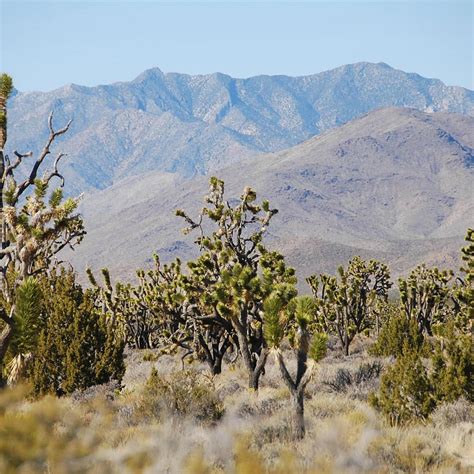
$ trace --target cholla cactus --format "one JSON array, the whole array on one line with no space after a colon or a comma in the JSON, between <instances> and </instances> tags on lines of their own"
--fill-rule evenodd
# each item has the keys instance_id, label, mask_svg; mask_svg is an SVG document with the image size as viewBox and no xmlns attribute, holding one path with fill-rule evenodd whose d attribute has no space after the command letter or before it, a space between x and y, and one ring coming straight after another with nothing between
<instances>
[{"instance_id":1,"label":"cholla cactus","mask_svg":"<svg viewBox=\"0 0 474 474\"><path fill-rule=\"evenodd\" d=\"M17 168L27 159L31 157L32 153L22 154L14 150L15 161L11 162L3 150L6 139L6 103L12 88L11 78L4 74L0 77L0 236L1 240L0 251L0 288L3 304L0 310L0 317L3 321L4 325L0 335L0 364L5 355L14 330L15 298L16 290L27 277L37 275L47 270L58 253L66 246L73 247L79 243L85 233L81 217L76 211L78 199L64 199L60 188L55 190L47 197L49 184L53 178L58 178L62 187L65 181L58 169L59 162L65 155L60 152L54 160L52 170L46 170L41 178L39 174L47 158L56 139L68 131L71 122L57 131L53 125L53 113L48 118L49 136L45 145L38 157L33 161L29 173L23 181L17 183L15 176Z\"/></svg>"},{"instance_id":2,"label":"cholla cactus","mask_svg":"<svg viewBox=\"0 0 474 474\"><path fill-rule=\"evenodd\" d=\"M448 320L452 311L451 305L451 289L449 285L453 276L453 272L446 270L442 271L436 268L428 268L423 264L418 266L412 271L407 279L399 278L399 286L402 309L408 319L412 319L417 322L420 333L426 334L432 337L433 333L433 326Z\"/></svg>"},{"instance_id":3,"label":"cholla cactus","mask_svg":"<svg viewBox=\"0 0 474 474\"><path fill-rule=\"evenodd\" d=\"M227 339L232 346L237 346L249 375L249 387L257 391L260 377L263 373L268 353L263 333L262 309L264 300L274 291L279 291L287 300L296 294L294 270L286 266L283 257L276 252L269 252L262 243L263 237L273 216L277 213L276 209L271 209L268 200L256 205L256 193L249 187L245 188L237 204L233 207L224 198L224 182L214 177L210 181L210 190L206 200L208 207L204 207L198 219L194 220L181 210L177 211L177 215L183 217L188 225L184 232L200 231L196 241L201 250L201 255L196 261L188 263L189 272L184 279L184 289L195 312L192 318L211 331L211 340L217 337L213 344L225 351ZM214 228L212 234L205 234L203 219L208 219Z\"/></svg>"},{"instance_id":4,"label":"cholla cactus","mask_svg":"<svg viewBox=\"0 0 474 474\"><path fill-rule=\"evenodd\" d=\"M264 317L265 325L264 330L266 342L275 355L279 366L281 375L290 392L294 413L294 435L297 440L303 438L305 433L304 416L304 395L305 389L312 376L315 363L322 359L326 353L327 336L322 333L315 333L311 334L310 329L313 325L317 310L317 306L313 298L305 296L292 299L288 304L277 294L273 294L264 302ZM297 363L296 372L293 377L289 372L280 347L281 342L287 336L295 353Z\"/></svg>"},{"instance_id":5,"label":"cholla cactus","mask_svg":"<svg viewBox=\"0 0 474 474\"><path fill-rule=\"evenodd\" d=\"M354 257L349 263L347 270L342 267L338 268L338 278L322 274L318 276L314 275L307 279L317 303L319 321L325 331L336 333L343 347L345 354L349 355L350 345L356 335L368 329L377 324L377 299L387 300L388 292L391 286L390 274L387 266L375 260L365 261L358 257Z\"/></svg>"}]
</instances>

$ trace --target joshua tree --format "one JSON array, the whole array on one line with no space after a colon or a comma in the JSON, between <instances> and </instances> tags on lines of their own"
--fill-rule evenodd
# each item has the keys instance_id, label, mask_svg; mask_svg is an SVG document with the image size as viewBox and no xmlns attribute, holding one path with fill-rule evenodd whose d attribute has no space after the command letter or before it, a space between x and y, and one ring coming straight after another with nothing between
<instances>
[{"instance_id":1,"label":"joshua tree","mask_svg":"<svg viewBox=\"0 0 474 474\"><path fill-rule=\"evenodd\" d=\"M304 397L305 389L312 375L315 363L322 359L326 353L327 335L319 333L310 334L310 328L314 323L317 307L313 297L298 297L292 300L287 306L278 294L273 294L264 303L264 318L265 322L264 331L267 343L274 353L278 362L282 378L290 391L294 414L294 435L297 440L303 438L305 433L304 414ZM288 336L295 353L297 362L296 373L292 376L287 367L280 346L284 336Z\"/></svg>"},{"instance_id":2,"label":"joshua tree","mask_svg":"<svg viewBox=\"0 0 474 474\"><path fill-rule=\"evenodd\" d=\"M474 319L474 229L469 228L465 238L467 245L461 249L461 256L464 263L460 270L464 274L464 278L458 278L453 292L454 310L456 314L456 325L464 332L471 333L473 328L472 326Z\"/></svg>"},{"instance_id":3,"label":"joshua tree","mask_svg":"<svg viewBox=\"0 0 474 474\"><path fill-rule=\"evenodd\" d=\"M17 289L27 277L37 275L47 270L55 256L64 248L68 246L72 248L80 242L85 233L81 217L76 212L78 200L70 198L63 200L62 189L55 189L47 199L48 186L53 178L59 179L61 188L64 184L64 179L57 167L65 154L59 152L53 163L52 170L46 170L42 176L38 175L47 158L51 153L51 149L56 139L68 131L71 121L59 130L54 129L52 112L48 118L49 135L45 145L38 157L34 159L25 179L17 182L15 178L16 169L32 156L32 152L21 154L14 150L15 159L13 163L4 152L4 148L7 134L7 113L6 102L12 90L12 82L10 77L4 74L0 78L0 234L1 238L0 259L0 293L1 297L0 318L3 322L0 334L0 363L2 363L14 330L15 322L15 294Z\"/></svg>"},{"instance_id":4,"label":"joshua tree","mask_svg":"<svg viewBox=\"0 0 474 474\"><path fill-rule=\"evenodd\" d=\"M377 299L387 299L388 291L391 286L390 279L390 274L387 266L374 260L366 262L359 257L354 257L349 263L347 270L342 267L338 269L339 278L322 274L318 276L314 275L307 279L318 304L318 315L325 330L329 332L336 332L343 347L345 355L349 355L349 347L355 336L372 326L376 308Z\"/></svg>"},{"instance_id":5,"label":"joshua tree","mask_svg":"<svg viewBox=\"0 0 474 474\"><path fill-rule=\"evenodd\" d=\"M447 320L451 311L451 289L449 284L453 276L452 271L445 270L441 271L436 268L428 268L423 264L418 266L412 271L407 279L399 278L399 284L400 296L403 311L408 319L414 319L417 323L420 332L431 336L433 335L433 325Z\"/></svg>"},{"instance_id":6,"label":"joshua tree","mask_svg":"<svg viewBox=\"0 0 474 474\"><path fill-rule=\"evenodd\" d=\"M108 321L113 325L117 325L121 338L128 347L140 349L153 348L153 343L152 339L155 334L155 328L152 320L147 312L144 304L137 297L136 288L129 284L124 284L119 282L113 287L108 269L104 267L101 271L103 281L103 285L99 285L90 268L86 270L90 282L94 290L96 299L99 303L102 313L106 315Z\"/></svg>"},{"instance_id":7,"label":"joshua tree","mask_svg":"<svg viewBox=\"0 0 474 474\"><path fill-rule=\"evenodd\" d=\"M193 318L208 328L212 326L211 339L217 335L220 339L221 355L225 352L227 342L237 344L249 376L249 387L257 391L260 377L263 373L268 353L263 335L262 309L264 299L277 290L288 300L296 294L294 270L286 266L283 257L276 252L268 252L262 243L263 237L273 216L278 212L271 208L267 200L255 205L256 193L250 188L245 188L237 204L233 208L224 198L224 182L214 177L210 181L210 191L206 200L210 207L204 207L197 220L193 220L182 210L177 211L177 215L183 217L188 225L185 233L198 229L199 235L196 241L201 250L201 255L196 261L189 264L189 273L186 277L184 287L188 297L190 306L197 310ZM215 227L211 234L205 235L203 221L206 216Z\"/></svg>"}]
</instances>

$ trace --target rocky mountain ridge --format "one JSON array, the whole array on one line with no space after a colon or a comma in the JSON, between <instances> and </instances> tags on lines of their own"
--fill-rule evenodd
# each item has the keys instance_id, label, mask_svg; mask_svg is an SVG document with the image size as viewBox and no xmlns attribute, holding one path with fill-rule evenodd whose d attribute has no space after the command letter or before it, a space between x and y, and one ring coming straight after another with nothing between
<instances>
[{"instance_id":1,"label":"rocky mountain ridge","mask_svg":"<svg viewBox=\"0 0 474 474\"><path fill-rule=\"evenodd\" d=\"M146 71L133 81L90 87L71 84L50 92L16 93L9 102L10 129L7 150L38 151L47 133L47 115L54 109L56 123L61 124L70 118L74 119L71 129L58 146L70 156L64 163L69 192L74 193L103 189L126 178L154 171L177 173L187 177L205 174L258 154L284 150L381 107L410 107L427 112L452 112L474 116L474 92L460 87L445 86L441 81L394 69L383 63L356 63L309 76L296 77L282 76L258 76L245 79L236 79L221 73L193 76L175 73L164 73L157 68Z\"/></svg>"}]
</instances>

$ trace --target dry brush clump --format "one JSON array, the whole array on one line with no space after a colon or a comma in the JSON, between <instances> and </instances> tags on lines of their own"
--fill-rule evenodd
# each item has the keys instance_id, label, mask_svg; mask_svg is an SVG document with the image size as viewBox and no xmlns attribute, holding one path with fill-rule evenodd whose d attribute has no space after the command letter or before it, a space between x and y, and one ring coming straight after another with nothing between
<instances>
[{"instance_id":1,"label":"dry brush clump","mask_svg":"<svg viewBox=\"0 0 474 474\"><path fill-rule=\"evenodd\" d=\"M214 392L206 381L206 370L197 372L188 383L190 387L183 392L182 379L184 375L178 364L176 369L162 381L156 382L156 373L132 389L111 387L106 392L98 391L90 397L46 397L39 400L27 400L27 388L5 389L0 396L0 465L3 472L168 472L172 473L191 472L283 472L287 473L352 472L466 472L474 466L470 450L474 424L466 402L459 402L459 406L439 407L433 424L413 424L401 427L389 427L365 401L350 398L347 393L315 393L305 402L306 434L304 440L294 441L291 429L291 400L287 390L266 385L264 377L259 394L250 400L245 383L235 388L235 371L225 369L214 381ZM215 397L218 392L218 409L225 408L217 417L208 413L201 402L208 397ZM271 359L268 366L278 372L278 365ZM155 366L159 375L161 368L159 360Z\"/></svg>"}]
</instances>

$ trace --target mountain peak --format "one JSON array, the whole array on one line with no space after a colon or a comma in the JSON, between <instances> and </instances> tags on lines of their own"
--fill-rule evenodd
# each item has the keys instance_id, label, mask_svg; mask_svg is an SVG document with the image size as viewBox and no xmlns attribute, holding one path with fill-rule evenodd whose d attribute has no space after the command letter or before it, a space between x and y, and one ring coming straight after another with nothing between
<instances>
[{"instance_id":1,"label":"mountain peak","mask_svg":"<svg viewBox=\"0 0 474 474\"><path fill-rule=\"evenodd\" d=\"M148 69L143 72L136 77L132 82L133 83L140 83L153 80L160 79L164 76L164 74L161 70L161 69L157 67L153 67L153 68Z\"/></svg>"}]
</instances>

